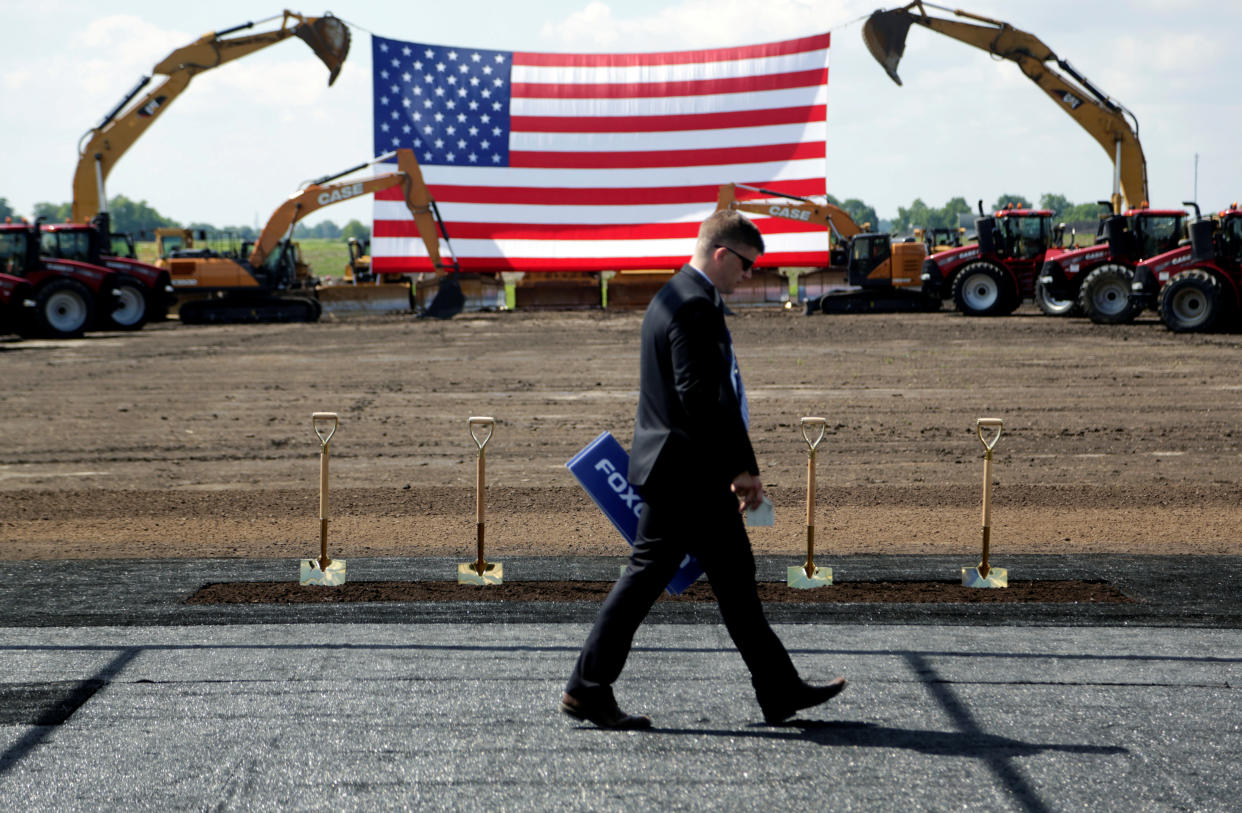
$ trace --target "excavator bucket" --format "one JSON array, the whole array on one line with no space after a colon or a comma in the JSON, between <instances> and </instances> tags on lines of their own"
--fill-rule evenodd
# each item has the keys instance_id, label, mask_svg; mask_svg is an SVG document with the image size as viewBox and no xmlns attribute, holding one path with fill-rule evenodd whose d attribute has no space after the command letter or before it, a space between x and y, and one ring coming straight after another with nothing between
<instances>
[{"instance_id":1,"label":"excavator bucket","mask_svg":"<svg viewBox=\"0 0 1242 813\"><path fill-rule=\"evenodd\" d=\"M896 9L888 11L875 11L863 25L863 39L869 51L881 65L893 81L900 86L902 82L897 73L897 67L904 53L906 39L911 22L911 15L904 9Z\"/></svg>"},{"instance_id":2,"label":"excavator bucket","mask_svg":"<svg viewBox=\"0 0 1242 813\"><path fill-rule=\"evenodd\" d=\"M328 84L332 85L339 73L348 53L350 44L350 34L348 26L338 18L329 13L322 17L309 19L297 26L294 33L306 42L329 69L330 73Z\"/></svg>"}]
</instances>

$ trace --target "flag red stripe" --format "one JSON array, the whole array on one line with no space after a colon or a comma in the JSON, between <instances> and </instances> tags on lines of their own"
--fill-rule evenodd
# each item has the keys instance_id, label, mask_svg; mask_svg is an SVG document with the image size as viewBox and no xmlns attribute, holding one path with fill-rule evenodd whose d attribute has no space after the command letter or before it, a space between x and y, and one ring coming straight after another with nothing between
<instances>
[{"instance_id":1,"label":"flag red stripe","mask_svg":"<svg viewBox=\"0 0 1242 813\"><path fill-rule=\"evenodd\" d=\"M594 240L681 239L691 240L697 236L699 223L646 223L601 225L577 224L453 222L450 228L450 238L457 240L471 239ZM822 232L827 235L826 226L780 218L771 218L760 221L760 227L763 234ZM374 225L374 237L419 237L413 220L375 220Z\"/></svg>"},{"instance_id":2,"label":"flag red stripe","mask_svg":"<svg viewBox=\"0 0 1242 813\"><path fill-rule=\"evenodd\" d=\"M718 129L826 121L826 105L759 110L695 114L640 116L512 116L510 122L513 132L573 132L577 133L624 132L661 132Z\"/></svg>"},{"instance_id":3,"label":"flag red stripe","mask_svg":"<svg viewBox=\"0 0 1242 813\"><path fill-rule=\"evenodd\" d=\"M511 98L563 99L672 97L745 93L822 85L827 82L827 68L794 72L714 79L640 83L549 84L514 82L511 87Z\"/></svg>"},{"instance_id":4,"label":"flag red stripe","mask_svg":"<svg viewBox=\"0 0 1242 813\"><path fill-rule=\"evenodd\" d=\"M531 272L585 272L605 270L630 270L679 269L688 259L689 253L675 256L634 258L628 257L554 258L526 257L488 258L466 258L459 260L462 271L494 272L516 270ZM826 252L786 252L763 256L758 264L760 268L795 267L823 268L825 264ZM429 259L410 257L372 257L372 269L379 274L395 274L432 271Z\"/></svg>"},{"instance_id":5,"label":"flag red stripe","mask_svg":"<svg viewBox=\"0 0 1242 813\"><path fill-rule=\"evenodd\" d=\"M476 203L522 205L622 205L701 204L716 200L718 185L623 188L586 188L498 187L451 185L429 185L430 194L439 204L458 203ZM782 181L743 180L739 182L800 196L824 195L826 186L823 178ZM374 193L376 199L390 201L404 200L399 186Z\"/></svg>"},{"instance_id":6,"label":"flag red stripe","mask_svg":"<svg viewBox=\"0 0 1242 813\"><path fill-rule=\"evenodd\" d=\"M513 62L514 66L560 67L618 67L687 64L729 61L777 56L830 48L830 33L825 33L786 41L753 46L674 52L628 54L572 54L513 52Z\"/></svg>"},{"instance_id":7,"label":"flag red stripe","mask_svg":"<svg viewBox=\"0 0 1242 813\"><path fill-rule=\"evenodd\" d=\"M509 163L512 168L580 169L630 169L777 162L825 157L825 142L817 142L764 145L751 147L620 152L599 152L511 151Z\"/></svg>"}]
</instances>

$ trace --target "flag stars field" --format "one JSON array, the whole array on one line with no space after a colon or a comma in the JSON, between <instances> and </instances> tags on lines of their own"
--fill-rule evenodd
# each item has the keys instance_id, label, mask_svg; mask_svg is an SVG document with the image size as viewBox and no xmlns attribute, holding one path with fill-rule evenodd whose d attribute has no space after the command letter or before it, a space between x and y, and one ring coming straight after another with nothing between
<instances>
[{"instance_id":1,"label":"flag stars field","mask_svg":"<svg viewBox=\"0 0 1242 813\"><path fill-rule=\"evenodd\" d=\"M822 34L779 42L695 51L627 54L567 54L499 51L407 42L373 36L375 154L406 146L414 150L463 269L483 271L588 271L679 267L701 220L714 208L718 185L731 182L762 186L801 196L824 194L826 171L826 97L830 35ZM373 268L382 274L430 270L430 263L397 188L375 195ZM811 266L827 264L827 238L821 226L769 217L761 225L770 248L761 265Z\"/></svg>"}]
</instances>

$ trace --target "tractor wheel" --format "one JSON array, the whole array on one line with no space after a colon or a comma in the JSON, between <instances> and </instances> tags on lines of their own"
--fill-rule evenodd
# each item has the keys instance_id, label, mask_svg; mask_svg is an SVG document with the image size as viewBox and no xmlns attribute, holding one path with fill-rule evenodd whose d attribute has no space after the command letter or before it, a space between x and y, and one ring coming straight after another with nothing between
<instances>
[{"instance_id":1,"label":"tractor wheel","mask_svg":"<svg viewBox=\"0 0 1242 813\"><path fill-rule=\"evenodd\" d=\"M1091 271L1084 279L1080 288L1078 299L1078 306L1095 324L1120 324L1133 322L1137 314L1131 302L1131 283L1133 279L1133 269L1117 264L1105 264Z\"/></svg>"},{"instance_id":2,"label":"tractor wheel","mask_svg":"<svg viewBox=\"0 0 1242 813\"><path fill-rule=\"evenodd\" d=\"M148 300L144 286L134 278L123 277L116 281L113 290L113 310L107 314L105 321L107 329L129 331L140 330L148 320Z\"/></svg>"},{"instance_id":3,"label":"tractor wheel","mask_svg":"<svg viewBox=\"0 0 1242 813\"><path fill-rule=\"evenodd\" d=\"M66 278L56 278L41 287L36 293L33 319L36 335L53 338L76 338L82 336L93 317L94 307L91 292L79 282Z\"/></svg>"},{"instance_id":4,"label":"tractor wheel","mask_svg":"<svg viewBox=\"0 0 1242 813\"><path fill-rule=\"evenodd\" d=\"M1179 333L1204 332L1212 330L1222 319L1225 306L1219 279L1206 272L1196 268L1177 273L1161 290L1158 301L1158 310L1164 323L1169 330Z\"/></svg>"},{"instance_id":5,"label":"tractor wheel","mask_svg":"<svg viewBox=\"0 0 1242 813\"><path fill-rule=\"evenodd\" d=\"M953 283L953 296L957 309L966 315L977 316L1005 315L1012 312L1017 306L1016 296L1007 273L993 265L983 262L976 262L967 266L958 273Z\"/></svg>"},{"instance_id":6,"label":"tractor wheel","mask_svg":"<svg viewBox=\"0 0 1242 813\"><path fill-rule=\"evenodd\" d=\"M1057 317L1066 316L1081 316L1081 311L1074 298L1059 299L1055 297L1044 283L1037 282L1035 287L1034 298L1039 308L1045 315Z\"/></svg>"}]
</instances>

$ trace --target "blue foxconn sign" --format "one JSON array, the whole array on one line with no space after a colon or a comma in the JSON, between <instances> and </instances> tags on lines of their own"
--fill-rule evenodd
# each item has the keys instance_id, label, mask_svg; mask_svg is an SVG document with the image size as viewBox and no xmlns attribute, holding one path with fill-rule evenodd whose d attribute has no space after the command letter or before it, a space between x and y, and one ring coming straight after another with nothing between
<instances>
[{"instance_id":1,"label":"blue foxconn sign","mask_svg":"<svg viewBox=\"0 0 1242 813\"><path fill-rule=\"evenodd\" d=\"M583 488L614 525L631 546L636 538L638 521L643 505L642 499L626 477L629 458L628 453L609 432L603 432L565 464ZM670 594L680 594L704 572L694 557L687 556L667 588Z\"/></svg>"}]
</instances>

